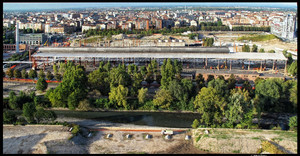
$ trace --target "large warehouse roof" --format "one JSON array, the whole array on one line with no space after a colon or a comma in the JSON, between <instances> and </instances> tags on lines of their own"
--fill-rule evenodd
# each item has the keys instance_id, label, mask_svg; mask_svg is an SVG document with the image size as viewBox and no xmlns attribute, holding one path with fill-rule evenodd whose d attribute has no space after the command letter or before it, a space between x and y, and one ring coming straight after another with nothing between
<instances>
[{"instance_id":1,"label":"large warehouse roof","mask_svg":"<svg viewBox=\"0 0 300 156\"><path fill-rule=\"evenodd\" d=\"M43 53L38 53L32 56L35 57L60 57L75 58L82 57L80 58L88 57L93 58L91 57L100 58L175 58L180 59L180 58L184 59L193 58L204 58L225 59L240 59L259 60L287 60L282 53L251 53L247 52L229 53L224 54L202 53L168 53L164 52L148 53L142 52L138 53L130 52L132 53L118 52L110 53L104 52L100 52L94 53L90 52L80 53L58 52L41 52Z\"/></svg>"},{"instance_id":2,"label":"large warehouse roof","mask_svg":"<svg viewBox=\"0 0 300 156\"><path fill-rule=\"evenodd\" d=\"M50 47L42 47L38 49L41 52L45 52L50 53L55 52L59 52L80 53L118 53L122 52L129 53L158 53L162 52L175 53L228 53L231 51L226 47L219 48L213 47L123 47L125 48L119 47L106 47L108 48L100 47Z\"/></svg>"}]
</instances>

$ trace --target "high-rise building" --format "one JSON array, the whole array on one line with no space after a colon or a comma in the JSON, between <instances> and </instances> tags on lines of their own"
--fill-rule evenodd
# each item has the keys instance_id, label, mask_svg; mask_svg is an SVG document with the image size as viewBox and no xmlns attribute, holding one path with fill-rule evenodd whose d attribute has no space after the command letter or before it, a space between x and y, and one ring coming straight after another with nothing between
<instances>
[{"instance_id":1,"label":"high-rise building","mask_svg":"<svg viewBox=\"0 0 300 156\"><path fill-rule=\"evenodd\" d=\"M279 37L286 39L292 40L296 38L297 38L297 15L286 14L283 18L278 17L273 19L272 23L271 24L271 33L276 35Z\"/></svg>"}]
</instances>

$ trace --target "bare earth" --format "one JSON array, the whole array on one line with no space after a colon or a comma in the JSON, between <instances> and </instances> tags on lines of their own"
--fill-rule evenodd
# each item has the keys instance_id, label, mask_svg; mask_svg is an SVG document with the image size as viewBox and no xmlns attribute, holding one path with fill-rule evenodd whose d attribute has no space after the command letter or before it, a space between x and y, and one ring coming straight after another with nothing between
<instances>
[{"instance_id":1,"label":"bare earth","mask_svg":"<svg viewBox=\"0 0 300 156\"><path fill-rule=\"evenodd\" d=\"M11 126L3 125L3 154L49 154L53 153L58 154L93 154L116 153L188 153L195 154L206 153L194 147L192 140L184 140L186 134L185 133L173 135L171 139L167 140L158 132L150 132L104 131L93 132L91 137L87 137L88 132L82 135L78 135L70 140L68 138L72 135L68 131L68 127L53 125L47 126L43 125ZM151 134L153 137L149 139L145 139L145 134ZM109 133L113 134L112 138L107 139L105 135ZM129 139L125 138L126 134L131 134L134 136Z\"/></svg>"}]
</instances>

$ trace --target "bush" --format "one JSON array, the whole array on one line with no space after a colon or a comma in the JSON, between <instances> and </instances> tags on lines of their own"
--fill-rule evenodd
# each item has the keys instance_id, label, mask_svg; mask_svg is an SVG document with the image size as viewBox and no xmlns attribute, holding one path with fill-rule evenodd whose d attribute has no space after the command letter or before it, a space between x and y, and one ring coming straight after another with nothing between
<instances>
[{"instance_id":1,"label":"bush","mask_svg":"<svg viewBox=\"0 0 300 156\"><path fill-rule=\"evenodd\" d=\"M11 124L15 123L17 119L15 115L12 113L8 111L4 111L3 114L3 123L6 124Z\"/></svg>"},{"instance_id":2,"label":"bush","mask_svg":"<svg viewBox=\"0 0 300 156\"><path fill-rule=\"evenodd\" d=\"M96 108L109 108L109 100L106 98L99 98L101 99L96 99L95 103L94 103Z\"/></svg>"},{"instance_id":3,"label":"bush","mask_svg":"<svg viewBox=\"0 0 300 156\"><path fill-rule=\"evenodd\" d=\"M297 116L294 116L289 119L289 124L290 130L297 130Z\"/></svg>"},{"instance_id":4,"label":"bush","mask_svg":"<svg viewBox=\"0 0 300 156\"><path fill-rule=\"evenodd\" d=\"M77 135L80 131L79 125L75 125L74 127L73 125L73 128L71 132L73 135Z\"/></svg>"},{"instance_id":5,"label":"bush","mask_svg":"<svg viewBox=\"0 0 300 156\"><path fill-rule=\"evenodd\" d=\"M192 128L196 129L195 128L199 127L199 122L196 118L193 122L192 126L191 124Z\"/></svg>"},{"instance_id":6,"label":"bush","mask_svg":"<svg viewBox=\"0 0 300 156\"><path fill-rule=\"evenodd\" d=\"M92 109L88 100L86 99L82 100L84 101L80 101L78 108L80 110L84 111L88 111L92 110Z\"/></svg>"}]
</instances>

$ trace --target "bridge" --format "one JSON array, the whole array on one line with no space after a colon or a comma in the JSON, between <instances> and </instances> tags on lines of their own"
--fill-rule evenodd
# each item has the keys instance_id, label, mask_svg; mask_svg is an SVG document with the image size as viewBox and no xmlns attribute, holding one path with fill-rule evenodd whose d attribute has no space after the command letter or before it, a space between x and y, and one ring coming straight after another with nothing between
<instances>
[{"instance_id":1,"label":"bridge","mask_svg":"<svg viewBox=\"0 0 300 156\"><path fill-rule=\"evenodd\" d=\"M34 62L30 61L5 61L2 63L9 63L7 64L12 63L23 63L21 64L26 63L32 64Z\"/></svg>"}]
</instances>

